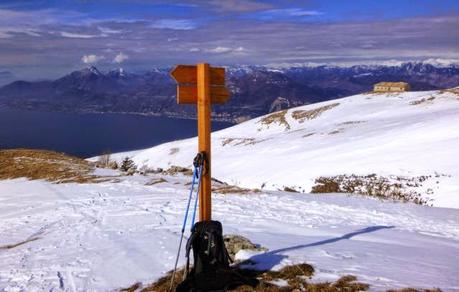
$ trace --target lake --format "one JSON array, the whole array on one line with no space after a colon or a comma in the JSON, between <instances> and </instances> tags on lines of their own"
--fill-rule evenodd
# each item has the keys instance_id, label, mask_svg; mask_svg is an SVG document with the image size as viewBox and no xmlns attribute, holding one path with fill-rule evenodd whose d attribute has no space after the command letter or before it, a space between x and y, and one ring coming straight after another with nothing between
<instances>
[{"instance_id":1,"label":"lake","mask_svg":"<svg viewBox=\"0 0 459 292\"><path fill-rule=\"evenodd\" d=\"M51 112L20 111L16 110L0 109L0 149L21 148L47 149L82 157L90 157L98 155L106 151L116 152L146 148L170 141L197 136L197 124L196 120L126 114L86 114ZM213 131L231 126L231 123L221 122L213 122Z\"/></svg>"}]
</instances>

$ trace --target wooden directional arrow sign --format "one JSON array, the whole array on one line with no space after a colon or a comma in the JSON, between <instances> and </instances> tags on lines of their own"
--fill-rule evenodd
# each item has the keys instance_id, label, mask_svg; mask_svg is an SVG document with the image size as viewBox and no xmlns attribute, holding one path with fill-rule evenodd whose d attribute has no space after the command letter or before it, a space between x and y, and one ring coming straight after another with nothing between
<instances>
[{"instance_id":1,"label":"wooden directional arrow sign","mask_svg":"<svg viewBox=\"0 0 459 292\"><path fill-rule=\"evenodd\" d=\"M173 69L170 74L176 81L178 83L177 88L177 102L180 104L197 104L197 86L198 88L197 66L191 65L179 65ZM230 95L229 91L225 86L225 68L217 67L209 67L210 79L210 88L211 104L218 104L225 103L228 99Z\"/></svg>"},{"instance_id":2,"label":"wooden directional arrow sign","mask_svg":"<svg viewBox=\"0 0 459 292\"><path fill-rule=\"evenodd\" d=\"M229 92L225 86L225 69L213 67L206 63L201 63L196 66L188 65L178 65L170 74L175 79L178 84L177 89L177 102L180 104L197 104L198 130L198 152L204 154L205 158L204 170L202 174L199 192L199 220L204 221L211 220L211 122L211 104L222 103L227 101L229 97Z\"/></svg>"}]
</instances>

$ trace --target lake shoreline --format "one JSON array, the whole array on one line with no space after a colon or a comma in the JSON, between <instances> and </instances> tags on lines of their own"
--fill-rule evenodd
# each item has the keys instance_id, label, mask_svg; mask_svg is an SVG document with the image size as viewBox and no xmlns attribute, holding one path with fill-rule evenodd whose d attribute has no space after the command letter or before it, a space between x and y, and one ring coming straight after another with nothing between
<instances>
[{"instance_id":1,"label":"lake shoreline","mask_svg":"<svg viewBox=\"0 0 459 292\"><path fill-rule=\"evenodd\" d=\"M21 110L0 108L0 149L10 149L21 148L51 150L83 158L93 157L106 152L113 152L130 151L150 147L172 141L193 137L197 135L197 124L194 119L179 117L170 117L124 113L88 113L56 112ZM213 121L213 131L219 130L234 125L233 123Z\"/></svg>"}]
</instances>

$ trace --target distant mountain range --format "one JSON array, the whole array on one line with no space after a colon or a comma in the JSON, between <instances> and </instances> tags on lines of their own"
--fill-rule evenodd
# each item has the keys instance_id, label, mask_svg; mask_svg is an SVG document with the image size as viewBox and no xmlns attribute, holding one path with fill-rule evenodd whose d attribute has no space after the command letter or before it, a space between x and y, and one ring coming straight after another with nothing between
<instances>
[{"instance_id":1,"label":"distant mountain range","mask_svg":"<svg viewBox=\"0 0 459 292\"><path fill-rule=\"evenodd\" d=\"M378 65L361 65L348 67L328 66L271 67L261 66L233 66L227 68L227 83L232 95L229 103L214 107L214 119L237 122L282 109L322 101L329 100L372 90L372 84L382 81L404 81L410 83L413 90L429 90L459 86L459 65L435 66L431 64L419 62L408 62L396 66ZM101 112L132 113L194 118L195 110L193 106L176 105L175 93L176 89L174 81L169 77L170 68L156 68L150 71L141 73L133 73L118 69L107 72L101 72L95 67L89 67L72 73L53 81L16 81L0 88L0 107L34 110L75 112Z\"/></svg>"}]
</instances>

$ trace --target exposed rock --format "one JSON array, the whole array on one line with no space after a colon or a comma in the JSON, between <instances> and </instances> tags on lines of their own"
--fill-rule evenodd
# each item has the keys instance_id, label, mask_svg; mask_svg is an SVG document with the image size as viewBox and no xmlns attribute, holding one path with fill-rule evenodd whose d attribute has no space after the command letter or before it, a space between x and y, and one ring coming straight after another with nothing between
<instances>
[{"instance_id":1,"label":"exposed rock","mask_svg":"<svg viewBox=\"0 0 459 292\"><path fill-rule=\"evenodd\" d=\"M272 103L269 110L270 113L275 112L282 110L287 109L290 107L290 103L288 99L281 97L277 97Z\"/></svg>"},{"instance_id":2,"label":"exposed rock","mask_svg":"<svg viewBox=\"0 0 459 292\"><path fill-rule=\"evenodd\" d=\"M242 236L238 235L225 235L224 238L225 245L230 256L234 261L234 256L241 250L267 251L268 249L257 244L252 243L250 240Z\"/></svg>"}]
</instances>

